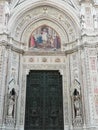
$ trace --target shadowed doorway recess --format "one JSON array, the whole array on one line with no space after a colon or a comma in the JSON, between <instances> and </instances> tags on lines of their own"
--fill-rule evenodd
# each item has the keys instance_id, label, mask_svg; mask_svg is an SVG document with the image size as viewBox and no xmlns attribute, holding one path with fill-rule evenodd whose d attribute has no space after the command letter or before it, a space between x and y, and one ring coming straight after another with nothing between
<instances>
[{"instance_id":1,"label":"shadowed doorway recess","mask_svg":"<svg viewBox=\"0 0 98 130\"><path fill-rule=\"evenodd\" d=\"M26 101L25 118L25 130L64 130L63 115L63 106L62 81L62 77L59 72L60 71L54 70L48 70L50 71L44 70L31 70L28 76L27 77L27 82L26 97Z\"/></svg>"}]
</instances>

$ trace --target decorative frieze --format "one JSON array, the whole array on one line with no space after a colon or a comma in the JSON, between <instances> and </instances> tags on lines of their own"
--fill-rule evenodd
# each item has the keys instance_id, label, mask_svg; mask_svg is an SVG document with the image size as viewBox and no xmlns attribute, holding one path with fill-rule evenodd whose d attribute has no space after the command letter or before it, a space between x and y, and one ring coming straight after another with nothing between
<instances>
[{"instance_id":1,"label":"decorative frieze","mask_svg":"<svg viewBox=\"0 0 98 130\"><path fill-rule=\"evenodd\" d=\"M82 42L85 44L87 44L91 46L96 46L98 42L98 36L96 35L84 35L82 38ZM89 31L89 33L90 33L90 32ZM93 43L93 44L92 45L92 43Z\"/></svg>"},{"instance_id":2,"label":"decorative frieze","mask_svg":"<svg viewBox=\"0 0 98 130\"><path fill-rule=\"evenodd\" d=\"M38 63L42 64L40 63L53 64L62 64L60 63L65 64L66 60L66 57L64 56L51 56L53 57L49 56L24 56L23 61L24 64L29 64L27 63L32 64L32 63L35 64L40 64Z\"/></svg>"}]
</instances>

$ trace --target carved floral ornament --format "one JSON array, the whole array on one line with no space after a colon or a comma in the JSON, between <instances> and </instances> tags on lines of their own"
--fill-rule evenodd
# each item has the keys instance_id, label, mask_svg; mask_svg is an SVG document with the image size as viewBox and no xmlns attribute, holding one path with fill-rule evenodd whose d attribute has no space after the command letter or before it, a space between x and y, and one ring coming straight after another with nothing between
<instances>
[{"instance_id":1,"label":"carved floral ornament","mask_svg":"<svg viewBox=\"0 0 98 130\"><path fill-rule=\"evenodd\" d=\"M25 29L23 33L24 35L24 32L28 30L29 28L28 24L31 25L32 28L36 28L34 26L35 23L39 23L39 20L41 24L43 22L41 21L45 21L46 22L42 24L48 24L48 26L52 27L54 27L54 25L52 26L51 23L56 25L59 26L58 28L63 28L61 29L66 31L64 32L68 34L65 35L69 35L69 36L73 34L75 30L74 29L71 24L72 24L70 20L69 22L69 19L64 15L66 14L60 14L62 13L57 10L50 7L44 6L42 6L44 7L36 8L31 12L28 13L30 14L25 14L25 15L18 25L17 27L16 25L16 32L15 36L19 37L19 35L21 32L22 30L23 32L22 28L25 28ZM59 30L57 29L56 29L57 27L54 28L55 30ZM25 26L26 26L27 26L26 29ZM62 25L63 24L65 25ZM38 28L38 25L37 26ZM23 38L23 35L22 36Z\"/></svg>"},{"instance_id":2,"label":"carved floral ornament","mask_svg":"<svg viewBox=\"0 0 98 130\"><path fill-rule=\"evenodd\" d=\"M39 27L44 25L48 25L47 26L54 29L58 34L61 40L61 44L67 43L75 40L78 34L77 32L78 30L76 26L78 26L70 15L69 17L68 14L69 13L59 10L59 8L56 8L52 6L42 6L34 7L33 9L25 10L24 13L19 13L15 15L19 18L17 19L16 17L16 21L15 21L15 17L12 21L11 20L10 18L9 24L9 29L11 29L12 35L12 36L15 40L20 41L26 45L24 46L28 46L30 37L32 33L33 32ZM11 24L12 26L11 28L10 26Z\"/></svg>"}]
</instances>

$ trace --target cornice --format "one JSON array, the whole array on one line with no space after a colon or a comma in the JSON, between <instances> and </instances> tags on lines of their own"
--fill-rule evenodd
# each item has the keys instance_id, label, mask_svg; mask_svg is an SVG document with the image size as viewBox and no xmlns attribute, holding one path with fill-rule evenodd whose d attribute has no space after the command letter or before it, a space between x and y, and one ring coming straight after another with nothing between
<instances>
[{"instance_id":1,"label":"cornice","mask_svg":"<svg viewBox=\"0 0 98 130\"><path fill-rule=\"evenodd\" d=\"M85 34L81 35L82 38L86 36L87 37L98 37L98 34L92 34L94 35L90 34Z\"/></svg>"},{"instance_id":2,"label":"cornice","mask_svg":"<svg viewBox=\"0 0 98 130\"><path fill-rule=\"evenodd\" d=\"M23 55L26 56L65 56L69 54L71 54L75 52L79 52L77 51L82 50L86 47L89 48L94 48L98 47L98 43L94 44L92 44L92 45L86 42L84 44L75 46L74 48L63 51L60 51L56 52L58 51L50 52L52 51L48 52L36 52L32 51L34 52L30 51L25 51Z\"/></svg>"},{"instance_id":3,"label":"cornice","mask_svg":"<svg viewBox=\"0 0 98 130\"><path fill-rule=\"evenodd\" d=\"M94 6L98 8L98 2L94 2Z\"/></svg>"},{"instance_id":4,"label":"cornice","mask_svg":"<svg viewBox=\"0 0 98 130\"><path fill-rule=\"evenodd\" d=\"M25 51L23 55L26 56L65 56L65 52L63 51L55 51L41 52L29 51Z\"/></svg>"},{"instance_id":5,"label":"cornice","mask_svg":"<svg viewBox=\"0 0 98 130\"><path fill-rule=\"evenodd\" d=\"M78 45L71 49L65 51L65 53L66 55L76 52L80 50L83 50L85 47L90 48L94 48L98 47L98 42L94 44L90 44L86 42L81 45Z\"/></svg>"},{"instance_id":6,"label":"cornice","mask_svg":"<svg viewBox=\"0 0 98 130\"><path fill-rule=\"evenodd\" d=\"M70 49L63 51L56 51L52 52L54 51L44 52L39 52L29 51L25 51L22 49L20 49L16 47L13 45L12 45L9 43L5 41L0 41L0 46L6 46L4 47L9 48L14 51L18 53L23 54L23 56L63 56L76 52L80 50L82 50L86 47L90 48L94 48L98 47L98 42L94 43L95 44L90 44L87 42L83 43L82 45L78 45L71 49Z\"/></svg>"},{"instance_id":7,"label":"cornice","mask_svg":"<svg viewBox=\"0 0 98 130\"><path fill-rule=\"evenodd\" d=\"M6 46L4 47L9 48L14 51L18 53L23 54L24 53L23 49L18 48L8 42L4 40L0 41L0 46Z\"/></svg>"},{"instance_id":8,"label":"cornice","mask_svg":"<svg viewBox=\"0 0 98 130\"><path fill-rule=\"evenodd\" d=\"M79 0L80 4L85 3L90 3L94 4L94 0Z\"/></svg>"}]
</instances>

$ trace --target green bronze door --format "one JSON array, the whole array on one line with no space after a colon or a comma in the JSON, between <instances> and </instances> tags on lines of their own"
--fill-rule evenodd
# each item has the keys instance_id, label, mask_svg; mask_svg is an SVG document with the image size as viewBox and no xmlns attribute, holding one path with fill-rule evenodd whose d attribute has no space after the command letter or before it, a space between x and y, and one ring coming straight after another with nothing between
<instances>
[{"instance_id":1,"label":"green bronze door","mask_svg":"<svg viewBox=\"0 0 98 130\"><path fill-rule=\"evenodd\" d=\"M27 77L27 81L26 98L26 102L25 119L25 130L64 130L63 117L63 103L62 86L62 77L59 72L60 71L40 71L42 70L36 71L38 70L32 70Z\"/></svg>"}]
</instances>

